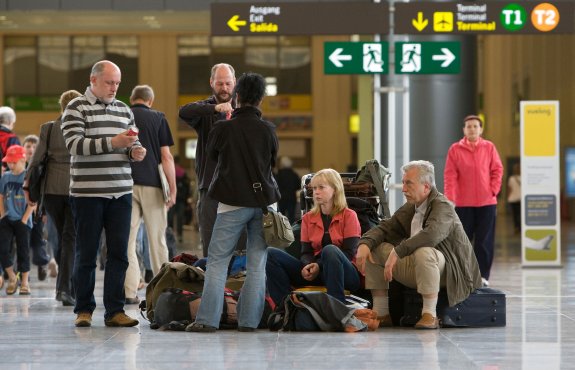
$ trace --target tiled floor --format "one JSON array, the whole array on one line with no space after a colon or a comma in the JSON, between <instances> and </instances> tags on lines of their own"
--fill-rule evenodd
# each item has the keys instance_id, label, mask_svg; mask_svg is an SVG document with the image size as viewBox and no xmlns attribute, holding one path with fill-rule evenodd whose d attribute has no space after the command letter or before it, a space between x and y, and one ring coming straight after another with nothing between
<instances>
[{"instance_id":1,"label":"tiled floor","mask_svg":"<svg viewBox=\"0 0 575 370\"><path fill-rule=\"evenodd\" d=\"M53 299L54 279L38 283L34 269L32 273L32 297L6 296L4 290L0 295L0 369L181 369L386 369L567 369L575 367L575 227L565 223L563 227L563 268L522 268L520 264L519 238L511 235L504 218L500 216L496 262L492 274L491 285L507 292L507 326L502 328L460 329L441 329L437 331L418 331L408 328L381 329L376 332L351 334L337 333L278 333L261 330L255 333L241 333L234 331L222 331L215 334L199 334L151 330L142 317L140 326L132 328L108 328L104 326L101 299L102 280L100 272L97 287L98 308L91 328L74 328L72 308L62 306ZM139 316L135 306L127 306L127 312L133 316Z\"/></svg>"}]
</instances>

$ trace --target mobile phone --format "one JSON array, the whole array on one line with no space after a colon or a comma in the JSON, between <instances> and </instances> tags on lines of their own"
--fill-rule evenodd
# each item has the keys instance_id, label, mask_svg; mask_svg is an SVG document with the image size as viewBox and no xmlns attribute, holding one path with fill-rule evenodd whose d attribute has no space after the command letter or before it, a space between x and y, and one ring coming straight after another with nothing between
<instances>
[{"instance_id":1,"label":"mobile phone","mask_svg":"<svg viewBox=\"0 0 575 370\"><path fill-rule=\"evenodd\" d=\"M136 127L130 127L127 134L129 136L137 136L139 132L138 128Z\"/></svg>"}]
</instances>

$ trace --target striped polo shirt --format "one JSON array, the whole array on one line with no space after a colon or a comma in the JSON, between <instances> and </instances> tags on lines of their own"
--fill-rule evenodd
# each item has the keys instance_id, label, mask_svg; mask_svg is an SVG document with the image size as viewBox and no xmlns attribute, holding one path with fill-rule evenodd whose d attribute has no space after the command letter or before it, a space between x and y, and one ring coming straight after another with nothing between
<instances>
[{"instance_id":1,"label":"striped polo shirt","mask_svg":"<svg viewBox=\"0 0 575 370\"><path fill-rule=\"evenodd\" d=\"M110 198L119 197L132 192L133 183L127 148L121 148L113 149L111 141L113 137L135 125L132 112L129 107L118 99L109 104L101 103L88 86L84 95L73 100L67 106L62 119L62 129L66 145L71 155L70 182L70 195L78 197L101 197Z\"/></svg>"}]
</instances>

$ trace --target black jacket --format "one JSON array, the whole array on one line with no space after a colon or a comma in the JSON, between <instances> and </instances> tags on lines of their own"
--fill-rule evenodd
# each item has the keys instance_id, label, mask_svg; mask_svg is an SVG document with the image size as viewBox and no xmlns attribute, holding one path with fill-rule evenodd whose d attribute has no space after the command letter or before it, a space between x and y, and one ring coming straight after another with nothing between
<instances>
[{"instance_id":1,"label":"black jacket","mask_svg":"<svg viewBox=\"0 0 575 370\"><path fill-rule=\"evenodd\" d=\"M266 199L268 205L277 202L280 197L279 191L271 170L275 165L278 148L278 141L275 130L275 126L269 122L261 119L261 111L255 107L247 106L235 109L230 120L219 121L215 123L209 135L207 152L211 160L218 162L215 171L208 193L214 199L227 205L249 207L260 207L252 186L252 181L246 167L240 145L246 146L256 163L246 163L254 168L262 185Z\"/></svg>"},{"instance_id":2,"label":"black jacket","mask_svg":"<svg viewBox=\"0 0 575 370\"><path fill-rule=\"evenodd\" d=\"M207 153L207 143L209 134L212 129L215 122L225 118L225 113L215 112L215 107L218 103L213 95L210 98L187 104L179 109L179 117L183 120L190 126L196 130L198 137L196 152L196 163L195 167L197 176L199 189L207 189L212 179L216 164Z\"/></svg>"}]
</instances>

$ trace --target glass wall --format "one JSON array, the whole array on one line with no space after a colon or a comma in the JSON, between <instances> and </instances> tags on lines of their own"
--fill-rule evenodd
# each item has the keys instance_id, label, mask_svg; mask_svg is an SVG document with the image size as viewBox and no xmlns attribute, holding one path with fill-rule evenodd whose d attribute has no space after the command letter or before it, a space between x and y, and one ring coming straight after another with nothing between
<instances>
[{"instance_id":1,"label":"glass wall","mask_svg":"<svg viewBox=\"0 0 575 370\"><path fill-rule=\"evenodd\" d=\"M125 100L129 95L133 86L138 83L138 38L134 36L5 36L4 41L4 90L7 103L18 110L58 110L57 99L64 90L75 89L83 93L89 84L89 76L92 65L97 61L105 59L110 60L117 64L122 70L122 82L118 95L120 99Z\"/></svg>"},{"instance_id":2,"label":"glass wall","mask_svg":"<svg viewBox=\"0 0 575 370\"><path fill-rule=\"evenodd\" d=\"M311 95L311 49L309 37L264 36L260 37L254 36L247 38L239 36L219 37L199 36L181 36L178 41L179 65L179 95L209 95L209 79L211 66L217 63L223 62L231 64L236 71L237 76L249 71L262 74L268 83L268 95L279 95L300 94Z\"/></svg>"}]
</instances>

